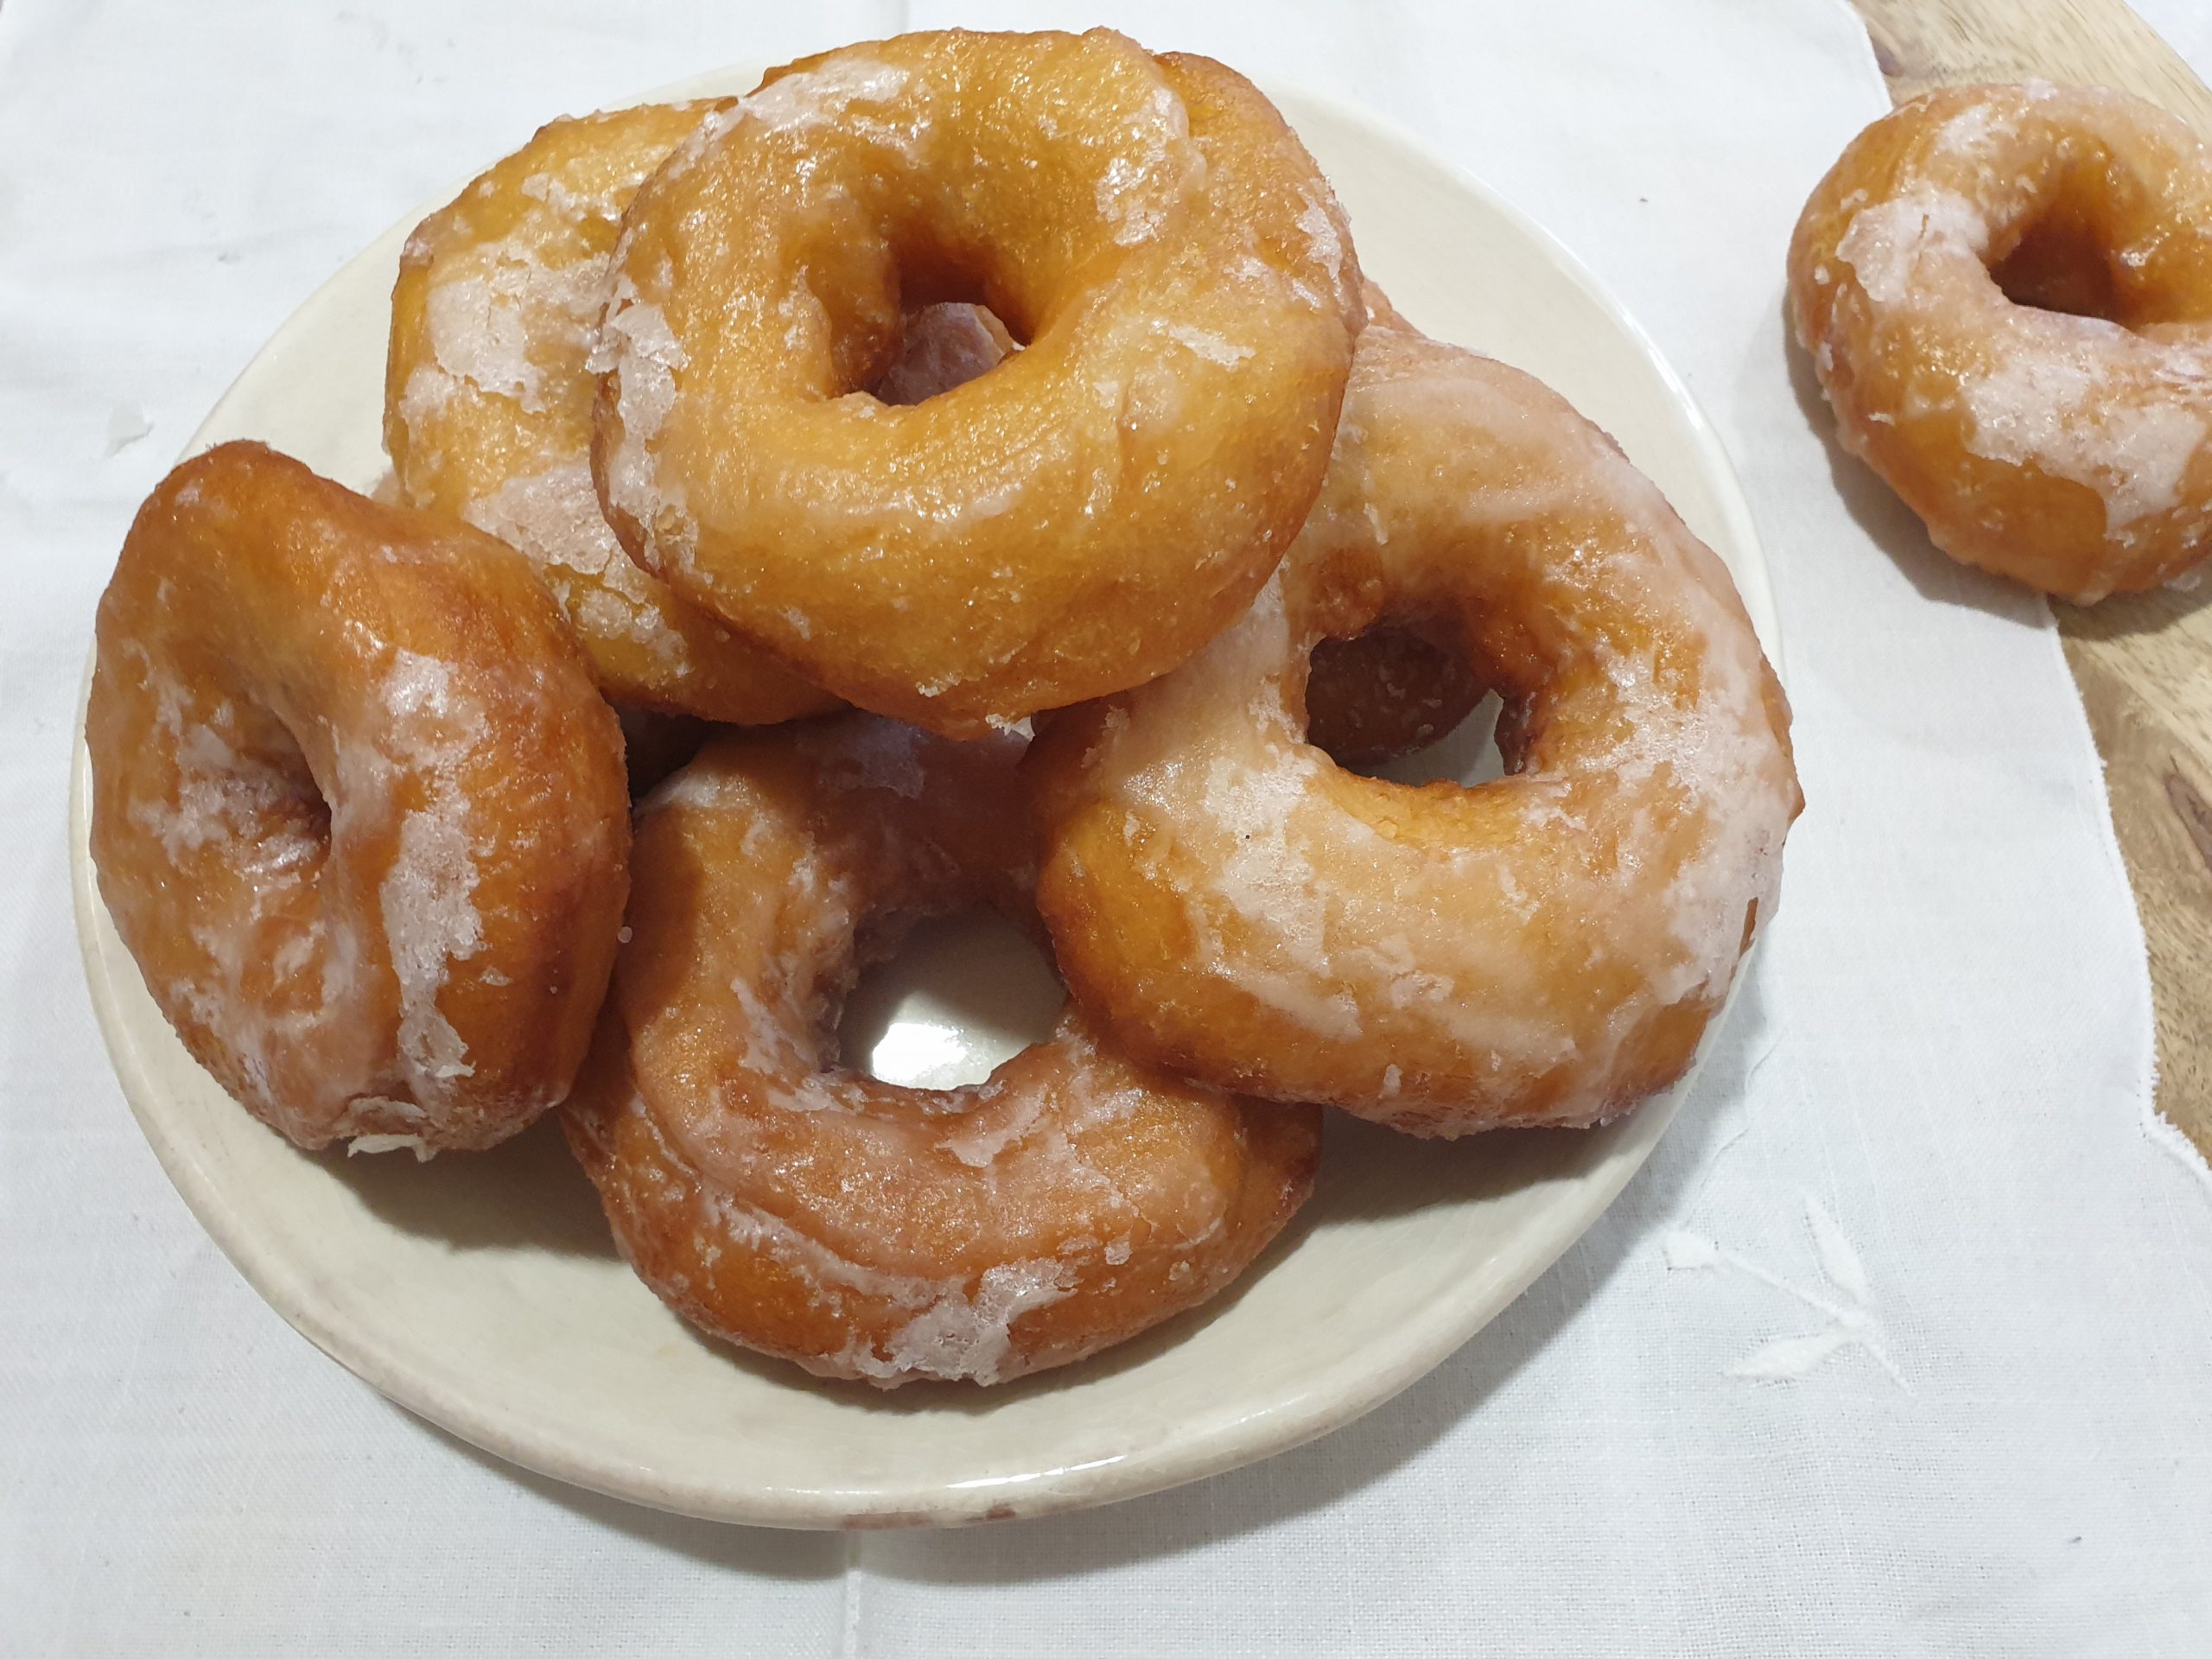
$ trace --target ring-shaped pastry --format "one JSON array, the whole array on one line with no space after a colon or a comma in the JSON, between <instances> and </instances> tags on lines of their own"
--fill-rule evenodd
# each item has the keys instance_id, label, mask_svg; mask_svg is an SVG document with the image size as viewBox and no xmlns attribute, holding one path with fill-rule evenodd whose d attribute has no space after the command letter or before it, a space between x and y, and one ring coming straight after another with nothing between
<instances>
[{"instance_id":1,"label":"ring-shaped pastry","mask_svg":"<svg viewBox=\"0 0 2212 1659\"><path fill-rule=\"evenodd\" d=\"M1835 413L1840 435L1926 522L1932 541L1954 557L2082 603L2173 581L2212 551L2212 152L2180 121L2141 99L2101 89L2032 85L1943 88L1904 105L1861 133L1812 194L1796 228L1789 257L1789 313Z\"/></svg>"},{"instance_id":2,"label":"ring-shaped pastry","mask_svg":"<svg viewBox=\"0 0 2212 1659\"><path fill-rule=\"evenodd\" d=\"M465 524L371 501L259 445L231 442L181 465L140 509L100 606L86 734L92 762L91 847L102 896L153 997L194 1056L251 1110L301 1146L481 1147L513 1134L564 1094L585 1053L614 955L626 888L629 822L620 731L558 613L521 555Z\"/></svg>"},{"instance_id":3,"label":"ring-shaped pastry","mask_svg":"<svg viewBox=\"0 0 2212 1659\"><path fill-rule=\"evenodd\" d=\"M573 1147L597 1185L622 1250L654 1291L703 1330L819 1373L892 1386L922 1376L993 1382L1081 1357L1207 1299L1243 1269L1306 1198L1319 1156L1318 1113L1248 1102L1165 1077L1120 1058L1074 1014L979 1084L948 1090L899 1087L834 1065L837 1011L860 964L894 947L905 922L985 903L1028 921L1033 857L1011 736L960 745L864 715L722 737L651 798L639 817L629 928L596 1058L563 1115Z\"/></svg>"},{"instance_id":4,"label":"ring-shaped pastry","mask_svg":"<svg viewBox=\"0 0 2212 1659\"><path fill-rule=\"evenodd\" d=\"M1333 194L1276 111L1242 78L1203 58L1152 58L1117 35L994 35L949 31L860 45L792 66L716 117L640 190L625 219L605 329L594 467L607 514L633 556L696 602L858 705L958 736L1143 681L1179 662L1238 613L1275 565L1319 488L1359 318L1356 264ZM864 391L895 353L904 309L937 299L981 299L1026 348L969 385L910 408L892 407Z\"/></svg>"},{"instance_id":5,"label":"ring-shaped pastry","mask_svg":"<svg viewBox=\"0 0 2212 1659\"><path fill-rule=\"evenodd\" d=\"M1363 333L1328 487L1281 574L1243 620L1178 671L1137 690L1054 717L1028 757L1046 841L1038 899L1075 1001L1128 1052L1169 1070L1267 1098L1325 1102L1415 1134L1450 1136L1502 1125L1599 1123L1681 1076L1777 893L1783 836L1800 804L1783 696L1726 570L1605 436L1529 376L1423 337L1386 316ZM1510 775L1481 785L1399 785L1341 771L1306 741L1301 690L1311 649L1395 614L1457 628L1477 676L1506 700L1498 737Z\"/></svg>"}]
</instances>

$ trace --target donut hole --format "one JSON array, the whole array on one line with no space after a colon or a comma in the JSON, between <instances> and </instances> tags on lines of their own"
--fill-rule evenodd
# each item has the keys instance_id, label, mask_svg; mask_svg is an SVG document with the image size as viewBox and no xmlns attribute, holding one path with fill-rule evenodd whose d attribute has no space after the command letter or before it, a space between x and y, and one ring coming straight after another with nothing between
<instances>
[{"instance_id":1,"label":"donut hole","mask_svg":"<svg viewBox=\"0 0 2212 1659\"><path fill-rule=\"evenodd\" d=\"M329 802L310 776L291 798L289 812L295 833L315 842L327 852L330 843L332 832L332 812Z\"/></svg>"},{"instance_id":2,"label":"donut hole","mask_svg":"<svg viewBox=\"0 0 2212 1659\"><path fill-rule=\"evenodd\" d=\"M921 404L981 377L1023 346L997 315L978 299L950 299L916 306L905 312L900 336L887 366L862 389L882 404L901 407Z\"/></svg>"},{"instance_id":3,"label":"donut hole","mask_svg":"<svg viewBox=\"0 0 2212 1659\"><path fill-rule=\"evenodd\" d=\"M319 864L330 849L333 811L308 759L289 727L271 712L241 702L226 705L230 719L186 730L178 754L186 780L184 813L213 811L216 821L232 825L249 844L236 846L232 861L241 869L298 866L305 851L309 864Z\"/></svg>"},{"instance_id":4,"label":"donut hole","mask_svg":"<svg viewBox=\"0 0 2212 1659\"><path fill-rule=\"evenodd\" d=\"M1418 621L1395 619L1379 623L1357 636L1321 640L1310 655L1306 680L1307 741L1348 772L1400 782L1479 782L1503 773L1494 736L1500 702L1487 693L1464 652L1449 645L1447 631Z\"/></svg>"},{"instance_id":5,"label":"donut hole","mask_svg":"<svg viewBox=\"0 0 2212 1659\"><path fill-rule=\"evenodd\" d=\"M2157 274L2162 263L2155 255L2162 210L2139 175L2101 146L2076 149L2062 146L2047 175L2037 181L2034 205L2008 226L1998 226L1987 266L1993 281L2011 303L2028 308L2107 321L2131 330L2195 319L2183 296Z\"/></svg>"},{"instance_id":6,"label":"donut hole","mask_svg":"<svg viewBox=\"0 0 2212 1659\"><path fill-rule=\"evenodd\" d=\"M1503 777L1506 772L1497 735L1503 702L1496 692L1486 692L1458 723L1421 747L1370 762L1345 766L1343 769L1384 781L1411 785L1442 781L1470 787Z\"/></svg>"},{"instance_id":7,"label":"donut hole","mask_svg":"<svg viewBox=\"0 0 2212 1659\"><path fill-rule=\"evenodd\" d=\"M2133 322L2103 238L2082 213L2062 205L2030 224L2016 245L1991 267L1991 276L2008 301L2018 306L2128 325Z\"/></svg>"},{"instance_id":8,"label":"donut hole","mask_svg":"<svg viewBox=\"0 0 2212 1659\"><path fill-rule=\"evenodd\" d=\"M981 907L917 920L877 948L884 953L863 971L845 1001L837 1027L839 1065L893 1085L942 1090L983 1081L998 1065L1050 1036L1065 998L1065 989L1037 942L995 911Z\"/></svg>"}]
</instances>

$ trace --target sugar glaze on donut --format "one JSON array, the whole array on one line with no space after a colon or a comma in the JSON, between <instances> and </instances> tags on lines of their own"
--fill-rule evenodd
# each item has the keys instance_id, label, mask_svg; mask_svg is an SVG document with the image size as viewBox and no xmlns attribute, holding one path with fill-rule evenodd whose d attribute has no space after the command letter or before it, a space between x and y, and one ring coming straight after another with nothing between
<instances>
[{"instance_id":1,"label":"sugar glaze on donut","mask_svg":"<svg viewBox=\"0 0 2212 1659\"><path fill-rule=\"evenodd\" d=\"M1029 756L1046 838L1039 900L1075 1000L1135 1055L1218 1085L1277 1100L1323 1101L1414 1133L1448 1136L1506 1124L1595 1124L1681 1076L1777 892L1783 836L1800 804L1783 696L1725 569L1605 436L1529 376L1421 336L1379 307L1362 341L1327 488L1283 569L1242 620L1172 675L1052 720ZM1510 775L1478 786L1395 785L1343 772L1304 741L1304 666L1319 639L1357 635L1395 613L1456 627L1476 675L1506 698L1499 739Z\"/></svg>"},{"instance_id":2,"label":"sugar glaze on donut","mask_svg":"<svg viewBox=\"0 0 2212 1659\"><path fill-rule=\"evenodd\" d=\"M605 334L594 467L608 517L633 556L694 601L855 704L954 735L969 735L1160 673L1234 618L1278 561L1319 490L1360 314L1351 241L1329 187L1275 110L1243 79L1206 59L1150 56L1117 35L976 35L956 29L856 46L789 67L706 127L640 190L624 221ZM867 394L893 349L906 308L977 295L1026 349L948 394L902 408Z\"/></svg>"},{"instance_id":3,"label":"sugar glaze on donut","mask_svg":"<svg viewBox=\"0 0 2212 1659\"><path fill-rule=\"evenodd\" d=\"M156 489L137 516L100 606L86 736L92 765L91 848L103 898L152 995L193 1055L253 1113L302 1146L478 1147L511 1135L565 1093L585 1051L614 952L625 892L628 823L619 731L566 629L521 555L467 525L372 502L258 445L232 443L183 463Z\"/></svg>"},{"instance_id":4,"label":"sugar glaze on donut","mask_svg":"<svg viewBox=\"0 0 2212 1659\"><path fill-rule=\"evenodd\" d=\"M2173 581L2212 551L2212 152L2183 124L2145 101L2108 91L2033 84L1941 89L1905 105L1863 131L1811 194L1794 235L1788 264L1790 317L1835 412L1840 435L1925 520L1934 543L1956 558L2082 603Z\"/></svg>"},{"instance_id":5,"label":"sugar glaze on donut","mask_svg":"<svg viewBox=\"0 0 2212 1659\"><path fill-rule=\"evenodd\" d=\"M551 123L417 226L406 243L395 289L386 375L385 435L403 498L411 505L463 518L527 554L568 616L607 696L630 705L742 724L766 723L835 707L837 700L735 636L721 620L690 605L626 556L604 518L591 477L589 454L596 376L588 365L609 289L609 261L620 216L641 181L719 106L712 102L638 107Z\"/></svg>"},{"instance_id":6,"label":"sugar glaze on donut","mask_svg":"<svg viewBox=\"0 0 2212 1659\"><path fill-rule=\"evenodd\" d=\"M1319 1155L1318 1113L1245 1101L1166 1077L1122 1058L1075 1013L978 1084L944 1090L899 1086L833 1065L836 1013L860 964L888 951L918 917L986 903L1030 925L1033 852L1011 736L962 745L863 715L720 738L650 798L639 820L630 927L594 1060L563 1118L629 1261L658 1294L703 1330L817 1372L892 1386L922 1377L993 1382L1081 1357L1207 1299L1243 1270L1306 1198Z\"/></svg>"}]
</instances>

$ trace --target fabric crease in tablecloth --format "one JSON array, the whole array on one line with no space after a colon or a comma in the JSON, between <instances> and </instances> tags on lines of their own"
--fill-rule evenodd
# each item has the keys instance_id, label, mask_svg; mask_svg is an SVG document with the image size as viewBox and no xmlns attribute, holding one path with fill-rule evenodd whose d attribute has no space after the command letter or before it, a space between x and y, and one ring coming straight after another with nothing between
<instances>
[{"instance_id":1,"label":"fabric crease in tablecloth","mask_svg":"<svg viewBox=\"0 0 2212 1659\"><path fill-rule=\"evenodd\" d=\"M1780 321L1782 247L1810 183L1885 99L1861 31L1836 0L1551 0L1551 3L891 3L360 0L347 7L114 0L7 0L0 21L0 1649L11 1654L1195 1654L2203 1655L2212 1643L2212 1205L2201 1169L2149 1134L2151 1041L2145 960L2088 732L2043 603L1936 556L1909 513L1839 450ZM1807 794L1779 918L1704 1082L1642 1176L1583 1242L1466 1350L1361 1424L1262 1465L1103 1512L950 1535L782 1536L646 1513L508 1468L389 1406L293 1335L238 1278L161 1177L109 1073L74 963L62 817L68 745L93 604L131 511L232 375L308 291L383 226L547 119L740 58L776 58L906 27L1106 22L1379 108L1556 232L1643 321L1715 420L1741 474L1773 566Z\"/></svg>"}]
</instances>

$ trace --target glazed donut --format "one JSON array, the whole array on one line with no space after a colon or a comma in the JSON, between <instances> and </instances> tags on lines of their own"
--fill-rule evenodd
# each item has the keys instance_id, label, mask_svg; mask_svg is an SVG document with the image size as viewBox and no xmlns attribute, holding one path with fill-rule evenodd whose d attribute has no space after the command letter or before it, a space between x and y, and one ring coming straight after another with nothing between
<instances>
[{"instance_id":1,"label":"glazed donut","mask_svg":"<svg viewBox=\"0 0 2212 1659\"><path fill-rule=\"evenodd\" d=\"M605 327L594 467L608 518L633 556L691 599L855 703L958 736L1143 681L1179 662L1236 615L1275 565L1319 490L1360 315L1350 240L1328 186L1273 107L1241 78L1203 58L1152 58L1115 34L1004 35L947 32L906 35L797 63L705 125L639 192L625 218ZM1026 349L967 386L907 410L862 394L895 349L903 305L979 296Z\"/></svg>"},{"instance_id":2,"label":"glazed donut","mask_svg":"<svg viewBox=\"0 0 2212 1659\"><path fill-rule=\"evenodd\" d=\"M851 716L720 739L652 798L639 817L629 929L595 1059L563 1115L573 1148L599 1188L620 1246L646 1282L683 1316L710 1333L826 1375L893 1386L921 1376L995 1382L1082 1357L1206 1300L1248 1266L1310 1191L1318 1157L1318 1115L1248 1103L1153 1074L1116 1055L1074 1014L979 1084L944 1090L899 1087L834 1066L837 1013L859 964L893 948L905 921L982 902L1027 918L1033 852L1015 772L1019 739L959 745L883 721Z\"/></svg>"},{"instance_id":3,"label":"glazed donut","mask_svg":"<svg viewBox=\"0 0 2212 1659\"><path fill-rule=\"evenodd\" d=\"M717 106L698 103L645 106L551 123L419 226L405 244L394 294L385 387L385 435L404 501L463 518L528 555L575 629L602 691L617 702L736 723L769 722L835 707L836 700L734 636L720 620L686 603L625 556L601 512L588 468L595 377L586 365L608 288L608 263L620 214L642 180Z\"/></svg>"},{"instance_id":4,"label":"glazed donut","mask_svg":"<svg viewBox=\"0 0 2212 1659\"><path fill-rule=\"evenodd\" d=\"M483 1147L512 1135L563 1094L584 1055L614 954L626 887L628 821L618 728L559 615L521 556L467 525L366 500L260 445L231 442L182 464L158 486L137 515L99 608L86 733L92 770L90 843L102 897L152 996L195 1058L255 1115L307 1149L348 1138L360 1149Z\"/></svg>"},{"instance_id":5,"label":"glazed donut","mask_svg":"<svg viewBox=\"0 0 2212 1659\"><path fill-rule=\"evenodd\" d=\"M1028 760L1046 838L1038 899L1076 1003L1135 1057L1222 1086L1278 1100L1323 1101L1414 1134L1449 1136L1507 1124L1595 1124L1681 1076L1776 891L1783 835L1799 807L1784 700L1726 570L1604 435L1530 377L1382 321L1363 334L1327 487L1279 576L1241 621L1169 677L1054 719ZM1476 675L1505 698L1499 741L1511 775L1479 786L1399 785L1341 772L1303 741L1305 664L1318 639L1353 635L1394 613L1455 620Z\"/></svg>"},{"instance_id":6,"label":"glazed donut","mask_svg":"<svg viewBox=\"0 0 2212 1659\"><path fill-rule=\"evenodd\" d=\"M2082 603L2171 581L2212 550L2212 154L2182 123L2146 102L2111 91L2031 85L1947 88L1915 99L1866 129L1813 192L1794 234L1789 262L1789 314L1836 415L1840 436L1925 520L1933 542L1954 557Z\"/></svg>"}]
</instances>

